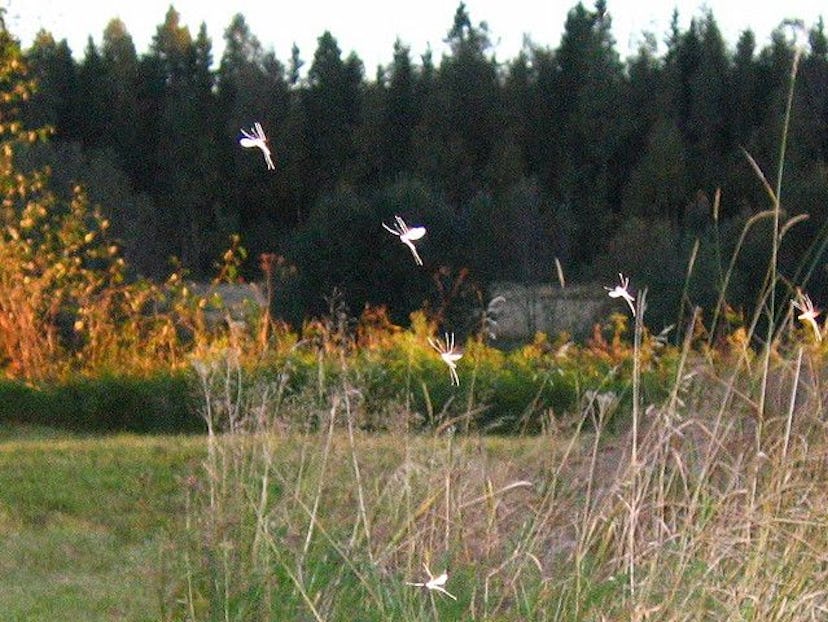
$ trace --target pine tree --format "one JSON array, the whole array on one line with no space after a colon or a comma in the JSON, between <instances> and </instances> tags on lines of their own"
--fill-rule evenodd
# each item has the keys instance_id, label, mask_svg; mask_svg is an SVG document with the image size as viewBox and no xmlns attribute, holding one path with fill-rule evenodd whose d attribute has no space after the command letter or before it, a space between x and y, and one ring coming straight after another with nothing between
<instances>
[{"instance_id":1,"label":"pine tree","mask_svg":"<svg viewBox=\"0 0 828 622\"><path fill-rule=\"evenodd\" d=\"M144 152L143 137L140 131L140 103L138 98L139 84L139 62L133 40L124 23L118 19L113 19L106 26L102 37L101 50L102 63L106 74L112 82L110 106L112 110L112 124L109 130L108 143L118 156L120 165L132 178L136 178L141 166L141 160L148 156Z\"/></svg>"},{"instance_id":2,"label":"pine tree","mask_svg":"<svg viewBox=\"0 0 828 622\"><path fill-rule=\"evenodd\" d=\"M416 98L417 80L411 60L409 48L398 39L394 45L393 61L390 70L389 84L385 92L381 135L383 139L382 150L382 176L387 181L391 180L399 174L413 169L414 157L414 137L415 129L420 117Z\"/></svg>"},{"instance_id":3,"label":"pine tree","mask_svg":"<svg viewBox=\"0 0 828 622\"><path fill-rule=\"evenodd\" d=\"M27 102L23 112L25 122L31 127L50 126L62 137L75 140L78 128L77 75L77 68L66 40L56 42L51 34L41 30L36 36L31 48L25 57L32 77L38 86L37 90Z\"/></svg>"},{"instance_id":4,"label":"pine tree","mask_svg":"<svg viewBox=\"0 0 828 622\"><path fill-rule=\"evenodd\" d=\"M426 121L433 124L429 131L434 140L436 168L440 185L452 204L458 208L478 193L488 190L489 182L485 174L490 164L494 148L502 139L504 128L502 107L496 62L486 57L491 46L487 26L484 22L474 27L465 6L461 1L456 11L453 24L446 39L452 54L443 57L440 65L436 89Z\"/></svg>"},{"instance_id":5,"label":"pine tree","mask_svg":"<svg viewBox=\"0 0 828 622\"><path fill-rule=\"evenodd\" d=\"M307 171L306 183L321 193L332 191L339 184L352 183L356 180L348 176L349 168L355 148L354 133L362 118L361 86L362 80L362 64L354 54L343 61L338 43L330 32L326 31L319 38L313 61L308 72L308 87L304 92L304 105L306 118L305 133L311 170Z\"/></svg>"},{"instance_id":6,"label":"pine tree","mask_svg":"<svg viewBox=\"0 0 828 622\"><path fill-rule=\"evenodd\" d=\"M98 48L90 35L84 53L84 57L78 72L77 89L77 107L78 137L85 147L91 149L108 146L114 121L112 103L115 97L115 88L113 78L108 73Z\"/></svg>"},{"instance_id":7,"label":"pine tree","mask_svg":"<svg viewBox=\"0 0 828 622\"><path fill-rule=\"evenodd\" d=\"M180 15L170 6L163 25L159 26L153 40L150 53L163 81L160 95L156 159L156 200L159 210L158 219L161 234L167 245L167 253L177 257L199 275L211 271L214 251L211 243L226 237L227 231L222 231L222 216L224 208L220 200L215 146L216 138L215 101L211 68L211 44L204 25L200 27L197 38L193 40L186 26L180 26Z\"/></svg>"},{"instance_id":8,"label":"pine tree","mask_svg":"<svg viewBox=\"0 0 828 622\"><path fill-rule=\"evenodd\" d=\"M622 69L611 33L611 20L603 0L598 0L593 11L588 11L580 3L568 13L561 42L556 54L557 73L554 79L556 108L561 132L557 140L560 174L554 189L565 203L571 203L577 229L574 249L576 261L588 262L605 243L614 212L620 209L620 175L614 166L619 148L618 139Z\"/></svg>"}]
</instances>

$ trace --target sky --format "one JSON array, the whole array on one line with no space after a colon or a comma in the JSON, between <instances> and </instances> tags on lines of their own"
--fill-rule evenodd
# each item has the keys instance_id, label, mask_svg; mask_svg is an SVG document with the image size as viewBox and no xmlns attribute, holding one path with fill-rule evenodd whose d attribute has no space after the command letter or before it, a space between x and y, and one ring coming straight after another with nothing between
<instances>
[{"instance_id":1,"label":"sky","mask_svg":"<svg viewBox=\"0 0 828 622\"><path fill-rule=\"evenodd\" d=\"M240 0L220 2L207 0L0 0L0 6L6 7L6 25L27 50L39 29L49 30L56 40L66 39L76 58L81 58L89 35L99 44L106 24L114 17L122 19L140 54L147 51L158 26L162 23L171 3L194 37L203 21L213 44L214 64L220 60L224 32L234 14L241 13L265 50L273 50L279 60L288 61L293 43L298 45L301 57L309 66L320 34L329 29L345 55L354 50L363 62L369 77L379 64L388 65L392 61L394 41L398 38L409 47L415 60L430 47L436 60L447 50L443 42L460 0L330 0ZM654 33L662 50L674 7L678 9L681 28L686 29L692 17L700 17L705 9L711 9L727 44L733 49L741 32L751 27L760 48L768 42L771 31L786 18L799 18L810 29L821 15L828 19L828 4L823 0L674 0L607 0L618 51L623 58L635 52L643 30ZM558 46L566 15L578 0L464 0L473 24L487 21L497 60L514 59L527 36L537 44L554 48ZM593 7L593 0L585 0L584 6Z\"/></svg>"}]
</instances>

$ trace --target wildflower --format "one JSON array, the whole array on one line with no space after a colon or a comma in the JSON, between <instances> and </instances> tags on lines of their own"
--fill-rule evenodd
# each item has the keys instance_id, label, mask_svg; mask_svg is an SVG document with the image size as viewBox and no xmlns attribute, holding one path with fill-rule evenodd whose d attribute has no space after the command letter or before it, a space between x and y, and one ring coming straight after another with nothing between
<instances>
[{"instance_id":1,"label":"wildflower","mask_svg":"<svg viewBox=\"0 0 828 622\"><path fill-rule=\"evenodd\" d=\"M614 298L622 298L626 301L630 308L633 316L635 316L635 309L634 304L635 298L628 292L629 282L629 277L625 278L622 273L619 273L620 285L616 285L614 288L604 287L608 292L609 297Z\"/></svg>"},{"instance_id":2,"label":"wildflower","mask_svg":"<svg viewBox=\"0 0 828 622\"><path fill-rule=\"evenodd\" d=\"M272 160L270 149L267 145L267 139L259 122L255 122L253 127L249 132L241 129L242 136L239 140L240 145L245 148L250 148L257 147L262 151L267 165L268 170L275 170L275 166Z\"/></svg>"},{"instance_id":3,"label":"wildflower","mask_svg":"<svg viewBox=\"0 0 828 622\"><path fill-rule=\"evenodd\" d=\"M433 576L429 568L426 564L423 564L425 570L428 576L428 581L424 582L406 582L406 585L418 587L424 587L429 590L437 591L447 596L456 601L456 597L444 588L448 578L447 571L436 577Z\"/></svg>"},{"instance_id":4,"label":"wildflower","mask_svg":"<svg viewBox=\"0 0 828 622\"><path fill-rule=\"evenodd\" d=\"M441 358L449 368L452 384L459 387L459 378L456 369L456 362L462 357L462 353L455 350L455 338L454 333L445 333L443 341L436 337L433 341L429 336L428 340L429 344L439 353Z\"/></svg>"},{"instance_id":5,"label":"wildflower","mask_svg":"<svg viewBox=\"0 0 828 622\"><path fill-rule=\"evenodd\" d=\"M400 216L396 214L395 219L395 225L390 227L384 223L381 225L389 232L399 237L401 241L409 247L415 259L416 265L424 265L418 254L413 242L420 239L425 235L426 231L425 227L419 226L409 228Z\"/></svg>"},{"instance_id":6,"label":"wildflower","mask_svg":"<svg viewBox=\"0 0 828 622\"><path fill-rule=\"evenodd\" d=\"M821 312L815 308L809 296L798 290L796 299L791 301L793 307L801 312L796 318L809 324L813 330L816 340L821 342L821 332L816 321Z\"/></svg>"}]
</instances>

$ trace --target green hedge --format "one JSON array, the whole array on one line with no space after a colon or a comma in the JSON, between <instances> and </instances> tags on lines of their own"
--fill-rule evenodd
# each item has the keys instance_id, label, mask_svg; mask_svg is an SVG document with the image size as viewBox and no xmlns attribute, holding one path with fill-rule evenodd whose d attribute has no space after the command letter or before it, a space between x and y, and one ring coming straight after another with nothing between
<instances>
[{"instance_id":1,"label":"green hedge","mask_svg":"<svg viewBox=\"0 0 828 622\"><path fill-rule=\"evenodd\" d=\"M80 432L190 433L202 431L205 427L199 415L199 405L191 376L183 373L171 374L158 374L148 378L124 377L80 378L58 384L35 387L16 381L0 380L0 421L46 426Z\"/></svg>"},{"instance_id":2,"label":"green hedge","mask_svg":"<svg viewBox=\"0 0 828 622\"><path fill-rule=\"evenodd\" d=\"M329 396L347 389L359 396L359 425L369 430L392 429L402 415L414 417L408 421L425 428L456 420L474 430L501 433L532 433L541 430L548 416L572 415L582 409L588 391L610 392L618 397L620 407L611 425L623 425L624 413L631 411L631 359L619 363L603 354L574 349L571 355L557 357L554 350L529 346L508 353L470 342L459 366L460 386L452 386L447 368L431 349L412 341L376 350L362 350L344 362L332 354L320 357L312 350L300 350L281 360L261 364L242 373L240 388L234 371L227 377L220 366L210 372L209 389L218 403L223 402L227 382L232 382L231 395L241 394L243 409L256 403L264 387L283 386L286 402L274 405L274 415L307 427L321 412L327 412ZM82 432L195 433L206 430L202 415L204 394L193 370L142 377L116 376L80 377L61 383L35 387L11 380L0 381L0 422L31 424ZM663 400L674 373L673 355L660 357L642 373L642 399L646 404Z\"/></svg>"}]
</instances>

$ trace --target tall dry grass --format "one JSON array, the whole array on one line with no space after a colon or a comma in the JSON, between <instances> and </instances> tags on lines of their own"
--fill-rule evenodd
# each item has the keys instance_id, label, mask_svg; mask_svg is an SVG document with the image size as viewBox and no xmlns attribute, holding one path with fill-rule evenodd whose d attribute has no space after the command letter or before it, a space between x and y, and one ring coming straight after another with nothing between
<instances>
[{"instance_id":1,"label":"tall dry grass","mask_svg":"<svg viewBox=\"0 0 828 622\"><path fill-rule=\"evenodd\" d=\"M661 404L642 404L635 443L632 427L621 434L607 427L620 403L614 394L596 392L584 401L584 410L556 421L545 435L501 438L452 433L377 435L358 431L353 424L365 406L358 388L345 380L327 395L281 398L278 385L237 392L239 371L231 357L216 364L205 378L205 402L216 421L202 475L190 484L186 536L177 543L187 561L186 588L176 593L189 619L340 619L391 620L470 619L616 620L637 619L680 620L734 619L820 620L828 611L828 490L828 448L819 362L825 356L819 346L794 342L788 350L778 346L763 385L764 368L757 356L734 351L726 361L713 361L687 346L671 396ZM448 570L447 586L458 602L404 584L425 579L424 563L436 574ZM288 425L299 419L319 423L307 432ZM758 390L765 391L765 412L760 426Z\"/></svg>"}]
</instances>

